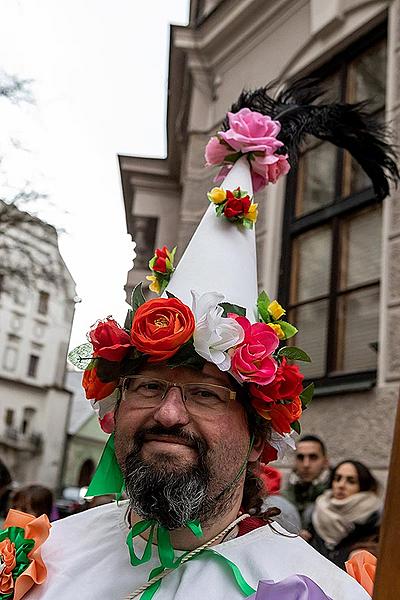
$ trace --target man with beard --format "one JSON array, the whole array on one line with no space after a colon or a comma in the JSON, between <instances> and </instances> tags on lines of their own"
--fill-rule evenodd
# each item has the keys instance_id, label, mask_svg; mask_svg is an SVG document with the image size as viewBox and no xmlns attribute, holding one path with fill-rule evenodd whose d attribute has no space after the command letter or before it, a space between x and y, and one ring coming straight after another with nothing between
<instances>
[{"instance_id":1,"label":"man with beard","mask_svg":"<svg viewBox=\"0 0 400 600\"><path fill-rule=\"evenodd\" d=\"M272 520L274 509L261 513L264 492L256 473L261 458L265 464L283 455L286 445L293 446L292 432L299 430L299 418L312 399L313 385L303 385L303 376L292 360L310 361L306 352L287 342L298 330L284 319L285 309L264 292L258 295L254 224L258 216L252 193L285 175L306 133L334 141L340 133L340 145L351 150L370 173L372 160L375 191L382 198L388 191L387 176L400 176L379 124L375 124L358 105L312 105L319 94L315 86L301 82L273 101L265 88L242 94L217 136L210 139L206 149L206 163L222 165L223 185L208 192L210 205L175 270L173 263L175 250L157 249L149 264L152 273L150 289L162 296L147 301L139 285L132 293L132 308L122 329L111 317L96 323L89 333L90 342L70 353L70 361L85 368L83 386L109 439L88 492L92 496L115 493L118 502L90 510L56 523L42 553L49 574L46 582L27 593L28 600L131 600L174 600L237 600L257 594L257 600L303 598L318 600L366 600L370 597L357 582L313 550L302 538L288 533ZM119 502L124 489L129 500Z\"/></svg>"}]
</instances>

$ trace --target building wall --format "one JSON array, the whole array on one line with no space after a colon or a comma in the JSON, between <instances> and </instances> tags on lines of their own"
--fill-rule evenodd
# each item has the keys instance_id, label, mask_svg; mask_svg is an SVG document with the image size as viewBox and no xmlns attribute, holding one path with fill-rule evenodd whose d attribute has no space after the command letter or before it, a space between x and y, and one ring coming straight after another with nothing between
<instances>
[{"instance_id":1,"label":"building wall","mask_svg":"<svg viewBox=\"0 0 400 600\"><path fill-rule=\"evenodd\" d=\"M77 486L81 468L84 462L91 459L96 467L98 463L108 437L109 436L100 429L97 417L94 413L79 430L73 435L69 435L66 463L64 474L63 486Z\"/></svg>"},{"instance_id":2,"label":"building wall","mask_svg":"<svg viewBox=\"0 0 400 600\"><path fill-rule=\"evenodd\" d=\"M187 97L189 119L186 129L184 159L181 166L179 183L182 189L177 242L182 253L207 206L206 193L211 187L212 171L204 168L204 148L210 136L216 131L228 108L243 88L261 86L274 79L307 75L324 64L343 49L388 19L387 110L396 130L400 131L400 5L399 1L338 0L334 2L322 2L318 0L239 1L219 2L200 24L192 23L190 29L174 28L172 34L173 43L186 54L186 67L191 77L191 92ZM316 397L310 410L304 414L303 431L317 433L325 439L333 461L348 457L364 460L383 480L387 470L400 377L400 363L396 345L400 319L400 194L396 192L384 203L380 336L380 357L377 386L370 390L362 389ZM257 197L263 216L257 224L257 244L259 267L259 284L273 296L277 293L286 184L281 180L276 186L270 186ZM170 104L180 92L171 81L170 86Z\"/></svg>"},{"instance_id":3,"label":"building wall","mask_svg":"<svg viewBox=\"0 0 400 600\"><path fill-rule=\"evenodd\" d=\"M8 256L0 259L29 270L38 268L34 284L11 275L5 275L0 296L0 433L2 457L19 483L36 481L54 488L58 485L64 450L66 426L71 393L64 389L66 358L74 311L75 284L60 255L56 230L37 219L27 219L9 228L7 234L11 242ZM40 292L49 294L47 306L40 306ZM36 368L29 371L32 355L38 358ZM30 256L24 267L23 260L25 254Z\"/></svg>"}]
</instances>

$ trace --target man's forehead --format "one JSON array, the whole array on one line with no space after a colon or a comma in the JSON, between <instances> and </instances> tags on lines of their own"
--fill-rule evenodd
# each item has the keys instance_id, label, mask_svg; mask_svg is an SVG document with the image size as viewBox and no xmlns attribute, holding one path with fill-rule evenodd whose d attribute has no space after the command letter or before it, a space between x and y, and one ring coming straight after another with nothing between
<instances>
[{"instance_id":1,"label":"man's forehead","mask_svg":"<svg viewBox=\"0 0 400 600\"><path fill-rule=\"evenodd\" d=\"M314 441L304 441L302 442L298 442L297 445L297 450L296 454L316 454L323 455L322 449L320 444L318 442Z\"/></svg>"}]
</instances>

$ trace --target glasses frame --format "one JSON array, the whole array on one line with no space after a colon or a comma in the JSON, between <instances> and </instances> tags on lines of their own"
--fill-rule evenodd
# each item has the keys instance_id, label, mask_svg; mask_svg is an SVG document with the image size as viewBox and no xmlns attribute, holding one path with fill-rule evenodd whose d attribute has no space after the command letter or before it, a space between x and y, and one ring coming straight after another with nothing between
<instances>
[{"instance_id":1,"label":"glasses frame","mask_svg":"<svg viewBox=\"0 0 400 600\"><path fill-rule=\"evenodd\" d=\"M165 392L160 398L158 403L153 407L147 407L150 408L155 408L162 404L167 395L172 388L180 388L182 400L187 411L192 412L187 409L187 401L185 393L185 386L190 385L203 385L206 387L217 388L228 392L228 401L226 404L227 407L230 402L235 400L237 396L237 392L225 386L210 383L192 382L183 383L173 382L156 377L154 377L143 375L133 375L129 376L126 376L121 379L121 383L122 397L125 390L125 382L128 380L135 380L144 378L164 384L167 386Z\"/></svg>"}]
</instances>

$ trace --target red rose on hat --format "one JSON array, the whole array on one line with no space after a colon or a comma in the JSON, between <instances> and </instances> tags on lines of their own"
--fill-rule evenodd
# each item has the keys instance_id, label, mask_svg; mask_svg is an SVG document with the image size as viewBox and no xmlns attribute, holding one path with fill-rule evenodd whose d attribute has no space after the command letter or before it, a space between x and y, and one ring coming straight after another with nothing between
<instances>
[{"instance_id":1,"label":"red rose on hat","mask_svg":"<svg viewBox=\"0 0 400 600\"><path fill-rule=\"evenodd\" d=\"M123 329L122 329L114 319L109 317L102 321L98 321L89 332L88 336L93 346L93 357L101 357L110 361L120 362L125 356L132 345L129 334Z\"/></svg>"},{"instance_id":2,"label":"red rose on hat","mask_svg":"<svg viewBox=\"0 0 400 600\"><path fill-rule=\"evenodd\" d=\"M161 249L156 249L155 251L155 255L156 259L152 267L154 271L162 273L166 273L167 271L167 258L169 261L168 250L166 246L165 246Z\"/></svg>"},{"instance_id":3,"label":"red rose on hat","mask_svg":"<svg viewBox=\"0 0 400 600\"><path fill-rule=\"evenodd\" d=\"M236 198L231 191L226 191L227 201L224 208L224 214L226 218L231 219L245 215L249 210L251 203L251 198L247 195L241 198Z\"/></svg>"},{"instance_id":4,"label":"red rose on hat","mask_svg":"<svg viewBox=\"0 0 400 600\"><path fill-rule=\"evenodd\" d=\"M151 363L164 361L173 356L185 342L191 338L195 327L194 315L190 309L177 298L158 298L147 301L138 308L133 319L131 333L131 339L134 346L140 351L150 356L149 361Z\"/></svg>"}]
</instances>

